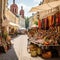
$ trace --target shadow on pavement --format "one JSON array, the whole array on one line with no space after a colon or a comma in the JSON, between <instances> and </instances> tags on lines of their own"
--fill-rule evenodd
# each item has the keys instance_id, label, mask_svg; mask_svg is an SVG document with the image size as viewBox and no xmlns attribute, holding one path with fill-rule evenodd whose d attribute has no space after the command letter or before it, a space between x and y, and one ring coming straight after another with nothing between
<instances>
[{"instance_id":1,"label":"shadow on pavement","mask_svg":"<svg viewBox=\"0 0 60 60\"><path fill-rule=\"evenodd\" d=\"M50 59L43 59L46 60L60 60L60 58L52 58Z\"/></svg>"},{"instance_id":2,"label":"shadow on pavement","mask_svg":"<svg viewBox=\"0 0 60 60\"><path fill-rule=\"evenodd\" d=\"M7 51L9 52L2 54L0 54L0 60L18 60L18 58L14 49L13 46L12 46L10 50Z\"/></svg>"}]
</instances>

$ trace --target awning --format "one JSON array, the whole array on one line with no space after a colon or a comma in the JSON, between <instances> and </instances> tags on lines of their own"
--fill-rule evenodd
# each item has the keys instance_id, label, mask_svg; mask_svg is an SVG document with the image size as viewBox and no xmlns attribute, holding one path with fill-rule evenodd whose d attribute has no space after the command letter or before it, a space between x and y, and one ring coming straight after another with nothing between
<instances>
[{"instance_id":1,"label":"awning","mask_svg":"<svg viewBox=\"0 0 60 60\"><path fill-rule=\"evenodd\" d=\"M44 4L31 8L30 12L34 12L41 11L39 12L51 9L51 7L47 4Z\"/></svg>"},{"instance_id":2,"label":"awning","mask_svg":"<svg viewBox=\"0 0 60 60\"><path fill-rule=\"evenodd\" d=\"M54 8L59 6L60 5L60 1L54 1L52 2L47 3L43 4L42 4L38 6L31 8L30 12L35 12L40 11L38 12L45 11L47 10L47 11Z\"/></svg>"},{"instance_id":3,"label":"awning","mask_svg":"<svg viewBox=\"0 0 60 60\"><path fill-rule=\"evenodd\" d=\"M54 14L58 12L59 11L55 8L52 10L41 12L40 13L40 19L46 18L48 16L54 15Z\"/></svg>"},{"instance_id":4,"label":"awning","mask_svg":"<svg viewBox=\"0 0 60 60\"><path fill-rule=\"evenodd\" d=\"M40 6L33 7L31 11L32 12L34 12L34 7L36 10L35 12L38 12L39 10L40 14L40 19L42 19L48 16L53 15L57 12L59 11L58 8L60 4L60 1L56 1L52 2L40 5Z\"/></svg>"},{"instance_id":5,"label":"awning","mask_svg":"<svg viewBox=\"0 0 60 60\"><path fill-rule=\"evenodd\" d=\"M39 27L38 26L34 24L34 25L31 26L31 28L35 27Z\"/></svg>"},{"instance_id":6,"label":"awning","mask_svg":"<svg viewBox=\"0 0 60 60\"><path fill-rule=\"evenodd\" d=\"M13 26L20 27L19 25L12 22L9 22L9 24Z\"/></svg>"},{"instance_id":7,"label":"awning","mask_svg":"<svg viewBox=\"0 0 60 60\"><path fill-rule=\"evenodd\" d=\"M40 10L40 9L44 10L48 10L52 8L46 3L47 4L42 4L38 6L34 7L36 8Z\"/></svg>"},{"instance_id":8,"label":"awning","mask_svg":"<svg viewBox=\"0 0 60 60\"><path fill-rule=\"evenodd\" d=\"M35 12L40 11L40 12L44 10L32 7L30 11L28 12Z\"/></svg>"},{"instance_id":9,"label":"awning","mask_svg":"<svg viewBox=\"0 0 60 60\"><path fill-rule=\"evenodd\" d=\"M52 8L54 8L60 5L60 1L54 1L47 4Z\"/></svg>"}]
</instances>

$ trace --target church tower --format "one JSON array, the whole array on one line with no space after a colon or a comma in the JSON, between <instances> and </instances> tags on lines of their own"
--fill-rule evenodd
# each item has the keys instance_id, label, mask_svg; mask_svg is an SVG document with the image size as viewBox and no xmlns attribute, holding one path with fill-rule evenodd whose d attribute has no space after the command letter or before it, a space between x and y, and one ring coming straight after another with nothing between
<instances>
[{"instance_id":1,"label":"church tower","mask_svg":"<svg viewBox=\"0 0 60 60\"><path fill-rule=\"evenodd\" d=\"M13 0L13 4L10 6L10 10L13 14L17 15L18 13L18 6L15 4L15 0Z\"/></svg>"},{"instance_id":2,"label":"church tower","mask_svg":"<svg viewBox=\"0 0 60 60\"><path fill-rule=\"evenodd\" d=\"M23 19L24 17L24 13L23 6L21 6L20 14Z\"/></svg>"}]
</instances>

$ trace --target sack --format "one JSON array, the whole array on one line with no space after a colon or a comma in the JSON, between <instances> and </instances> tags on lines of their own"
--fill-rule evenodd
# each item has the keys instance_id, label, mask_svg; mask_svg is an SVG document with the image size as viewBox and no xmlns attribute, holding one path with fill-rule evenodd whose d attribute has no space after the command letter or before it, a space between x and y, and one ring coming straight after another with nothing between
<instances>
[{"instance_id":1,"label":"sack","mask_svg":"<svg viewBox=\"0 0 60 60\"><path fill-rule=\"evenodd\" d=\"M41 55L42 51L41 48L37 48L37 54L40 55Z\"/></svg>"},{"instance_id":2,"label":"sack","mask_svg":"<svg viewBox=\"0 0 60 60\"><path fill-rule=\"evenodd\" d=\"M10 41L11 39L12 38L8 35L6 38L7 41Z\"/></svg>"},{"instance_id":3,"label":"sack","mask_svg":"<svg viewBox=\"0 0 60 60\"><path fill-rule=\"evenodd\" d=\"M31 51L31 55L32 57L36 57L37 55L37 51Z\"/></svg>"}]
</instances>

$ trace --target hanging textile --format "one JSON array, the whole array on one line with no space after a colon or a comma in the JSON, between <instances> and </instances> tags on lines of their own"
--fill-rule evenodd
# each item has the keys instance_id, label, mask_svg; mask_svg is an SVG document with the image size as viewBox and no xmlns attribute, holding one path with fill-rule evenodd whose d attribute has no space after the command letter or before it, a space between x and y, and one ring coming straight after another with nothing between
<instances>
[{"instance_id":1,"label":"hanging textile","mask_svg":"<svg viewBox=\"0 0 60 60\"><path fill-rule=\"evenodd\" d=\"M51 16L48 16L49 24L49 28L51 25Z\"/></svg>"},{"instance_id":2,"label":"hanging textile","mask_svg":"<svg viewBox=\"0 0 60 60\"><path fill-rule=\"evenodd\" d=\"M46 29L46 22L47 18L44 18L43 21L44 24L43 25L44 28L42 29Z\"/></svg>"},{"instance_id":3,"label":"hanging textile","mask_svg":"<svg viewBox=\"0 0 60 60\"><path fill-rule=\"evenodd\" d=\"M60 12L58 15L58 24L60 27Z\"/></svg>"},{"instance_id":4,"label":"hanging textile","mask_svg":"<svg viewBox=\"0 0 60 60\"><path fill-rule=\"evenodd\" d=\"M42 25L42 29L46 28L45 27L45 23L43 18L41 23Z\"/></svg>"},{"instance_id":5,"label":"hanging textile","mask_svg":"<svg viewBox=\"0 0 60 60\"><path fill-rule=\"evenodd\" d=\"M56 26L58 26L58 17L56 17Z\"/></svg>"},{"instance_id":6,"label":"hanging textile","mask_svg":"<svg viewBox=\"0 0 60 60\"><path fill-rule=\"evenodd\" d=\"M49 21L50 20L46 19L46 30L50 29L49 28Z\"/></svg>"},{"instance_id":7,"label":"hanging textile","mask_svg":"<svg viewBox=\"0 0 60 60\"><path fill-rule=\"evenodd\" d=\"M45 26L45 30L46 28L47 21L46 23L47 18L45 18L44 20Z\"/></svg>"},{"instance_id":8,"label":"hanging textile","mask_svg":"<svg viewBox=\"0 0 60 60\"><path fill-rule=\"evenodd\" d=\"M53 23L53 16L48 16L49 23L49 27L52 27Z\"/></svg>"},{"instance_id":9,"label":"hanging textile","mask_svg":"<svg viewBox=\"0 0 60 60\"><path fill-rule=\"evenodd\" d=\"M54 26L56 26L56 15L54 15Z\"/></svg>"},{"instance_id":10,"label":"hanging textile","mask_svg":"<svg viewBox=\"0 0 60 60\"><path fill-rule=\"evenodd\" d=\"M41 20L38 20L38 28L41 28Z\"/></svg>"},{"instance_id":11,"label":"hanging textile","mask_svg":"<svg viewBox=\"0 0 60 60\"><path fill-rule=\"evenodd\" d=\"M52 14L52 20L51 21L52 25L51 25L53 28L54 24L54 16Z\"/></svg>"},{"instance_id":12,"label":"hanging textile","mask_svg":"<svg viewBox=\"0 0 60 60\"><path fill-rule=\"evenodd\" d=\"M49 22L47 17L46 19L45 17L44 22L45 26L44 24L46 30L50 29L49 28Z\"/></svg>"}]
</instances>

